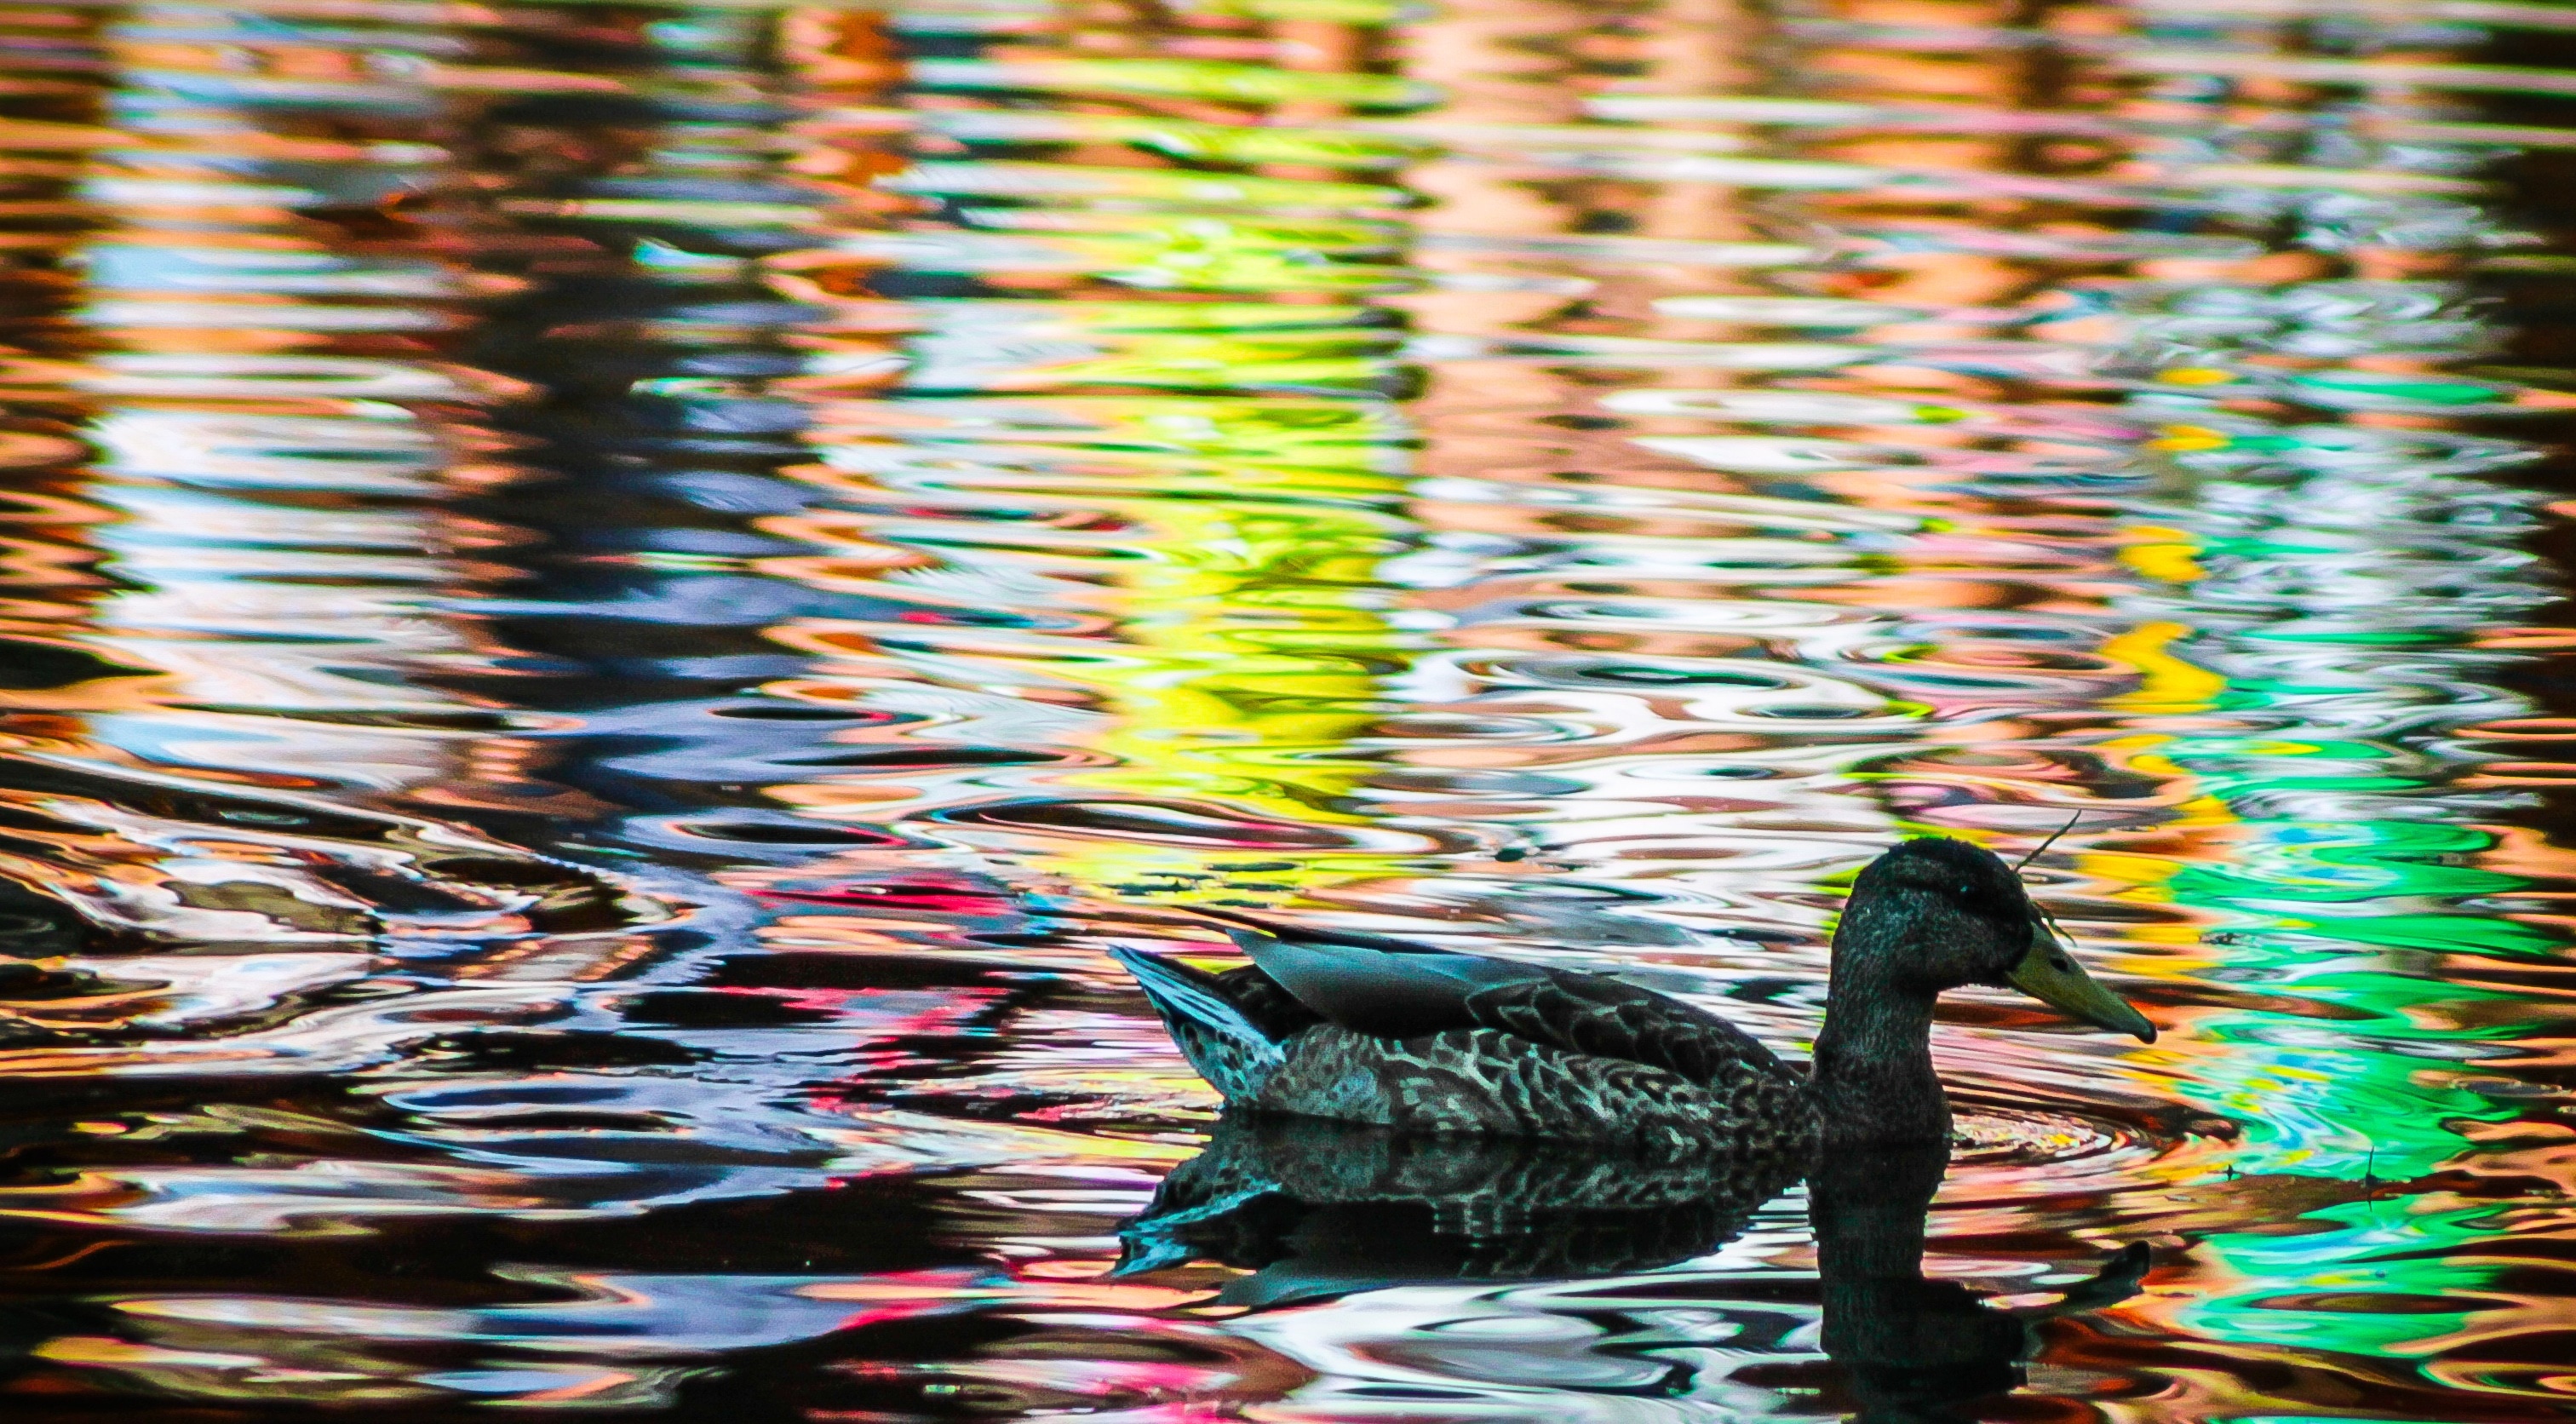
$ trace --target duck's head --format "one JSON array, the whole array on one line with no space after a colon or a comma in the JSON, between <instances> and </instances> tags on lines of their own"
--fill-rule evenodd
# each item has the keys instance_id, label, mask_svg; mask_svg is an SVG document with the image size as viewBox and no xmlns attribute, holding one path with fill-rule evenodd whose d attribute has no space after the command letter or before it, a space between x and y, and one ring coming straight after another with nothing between
<instances>
[{"instance_id":1,"label":"duck's head","mask_svg":"<svg viewBox=\"0 0 2576 1424\"><path fill-rule=\"evenodd\" d=\"M1852 975L1882 988L1932 997L1945 989L1974 984L2014 987L2085 1023L2153 1043L2157 1031L2139 1011L2090 977L2031 900L2014 870L1989 850L1947 838L1930 837L1906 841L1871 863L1856 880L1836 943L1836 980Z\"/></svg>"}]
</instances>

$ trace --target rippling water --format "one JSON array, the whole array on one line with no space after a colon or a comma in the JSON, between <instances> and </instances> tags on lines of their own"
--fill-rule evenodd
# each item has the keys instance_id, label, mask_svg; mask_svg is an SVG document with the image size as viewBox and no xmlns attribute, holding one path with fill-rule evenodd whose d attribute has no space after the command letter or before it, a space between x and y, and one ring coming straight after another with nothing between
<instances>
[{"instance_id":1,"label":"rippling water","mask_svg":"<svg viewBox=\"0 0 2576 1424\"><path fill-rule=\"evenodd\" d=\"M1783 0L889 0L889 9L394 0L0 3L0 1074L0 1394L13 1418L253 1419L293 1405L442 1419L479 1405L881 1422L1060 1413L1293 1420L2530 1420L2576 1413L2576 860L2557 846L2576 730L2558 449L2576 400L2576 10L2507 0ZM1298 1148L1210 1137L1215 1107L1104 949L1209 947L1194 905L1239 905L1599 969L1708 1001L1794 1057L1814 1032L1840 887L1895 837L1937 829L2019 855L2073 822L2027 873L2091 960L2165 1028L2152 1049L2069 1028L2003 994L1955 994L1936 1036L1965 1135L1925 1226L1924 1275L2028 1321L2015 1377L1894 1399L1844 1325L1805 1195L1441 1254L1451 1228L1369 1236L1329 1209L1224 1249L1121 1225ZM2141 1241L2145 1275L2092 1278Z\"/></svg>"}]
</instances>

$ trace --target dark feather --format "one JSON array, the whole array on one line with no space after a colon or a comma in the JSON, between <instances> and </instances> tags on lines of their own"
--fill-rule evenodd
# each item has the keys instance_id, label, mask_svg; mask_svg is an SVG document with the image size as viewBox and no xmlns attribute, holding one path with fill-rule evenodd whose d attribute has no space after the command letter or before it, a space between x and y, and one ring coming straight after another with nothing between
<instances>
[{"instance_id":1,"label":"dark feather","mask_svg":"<svg viewBox=\"0 0 2576 1424\"><path fill-rule=\"evenodd\" d=\"M1159 1010L1185 1012L1184 1017L1207 1019L1222 1017L1238 1019L1260 1036L1276 1043L1323 1021L1255 965L1244 965L1219 973L1209 973L1177 960L1147 956L1128 948L1113 949L1110 955L1133 973Z\"/></svg>"},{"instance_id":2,"label":"dark feather","mask_svg":"<svg viewBox=\"0 0 2576 1424\"><path fill-rule=\"evenodd\" d=\"M1731 1081L1749 1071L1764 1077L1792 1080L1796 1077L1770 1050L1732 1024L1683 1001L1605 976L1549 969L1542 977L1499 985L1469 994L1464 1003L1476 1024L1579 1053L1658 1067L1704 1087Z\"/></svg>"},{"instance_id":3,"label":"dark feather","mask_svg":"<svg viewBox=\"0 0 2576 1424\"><path fill-rule=\"evenodd\" d=\"M1286 1059L1281 1035L1271 1033L1245 1012L1235 993L1242 987L1175 960L1162 960L1120 946L1109 953L1133 975L1195 1071L1230 1099L1256 1094Z\"/></svg>"},{"instance_id":4,"label":"dark feather","mask_svg":"<svg viewBox=\"0 0 2576 1424\"><path fill-rule=\"evenodd\" d=\"M1345 1028L1379 1037L1403 1038L1477 1025L1467 1001L1475 992L1540 979L1546 971L1505 960L1456 953L1372 937L1316 938L1297 933L1236 930L1231 935L1264 973L1310 1010Z\"/></svg>"},{"instance_id":5,"label":"dark feather","mask_svg":"<svg viewBox=\"0 0 2576 1424\"><path fill-rule=\"evenodd\" d=\"M1209 988L1229 1002L1265 1036L1278 1042L1324 1021L1323 1017L1305 1006L1255 964L1247 964L1210 977Z\"/></svg>"}]
</instances>

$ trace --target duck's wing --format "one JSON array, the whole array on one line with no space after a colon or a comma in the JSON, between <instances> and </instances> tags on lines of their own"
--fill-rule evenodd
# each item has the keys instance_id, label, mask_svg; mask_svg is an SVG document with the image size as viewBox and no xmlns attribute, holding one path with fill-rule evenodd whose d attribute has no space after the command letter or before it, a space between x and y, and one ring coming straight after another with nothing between
<instances>
[{"instance_id":1,"label":"duck's wing","mask_svg":"<svg viewBox=\"0 0 2576 1424\"><path fill-rule=\"evenodd\" d=\"M1297 1032L1324 1021L1321 1015L1302 1003L1256 964L1246 964L1211 976L1213 988L1262 1033L1274 1041L1283 1041Z\"/></svg>"},{"instance_id":2,"label":"duck's wing","mask_svg":"<svg viewBox=\"0 0 2576 1424\"><path fill-rule=\"evenodd\" d=\"M1384 937L1276 924L1230 911L1211 915L1230 923L1229 935L1267 977L1306 1008L1340 1026L1371 1036L1402 1039L1482 1025L1466 1002L1475 992L1541 979L1545 970L1504 960L1457 953Z\"/></svg>"},{"instance_id":3,"label":"duck's wing","mask_svg":"<svg viewBox=\"0 0 2576 1424\"><path fill-rule=\"evenodd\" d=\"M1540 981L1502 985L1470 995L1468 1006L1480 1025L1589 1055L1639 1063L1664 1069L1701 1086L1729 1085L1749 1075L1787 1082L1797 1076L1769 1050L1734 1024L1685 1002L1605 975L1545 969Z\"/></svg>"},{"instance_id":4,"label":"duck's wing","mask_svg":"<svg viewBox=\"0 0 2576 1424\"><path fill-rule=\"evenodd\" d=\"M1713 1084L1751 1073L1776 1079L1793 1076L1774 1054L1736 1026L1690 1004L1610 977L1452 952L1372 935L1286 926L1232 912L1216 912L1257 967L1305 1008L1342 1027L1377 1037L1412 1038L1458 1028L1489 1028L1563 1049L1666 1069L1698 1084Z\"/></svg>"}]
</instances>

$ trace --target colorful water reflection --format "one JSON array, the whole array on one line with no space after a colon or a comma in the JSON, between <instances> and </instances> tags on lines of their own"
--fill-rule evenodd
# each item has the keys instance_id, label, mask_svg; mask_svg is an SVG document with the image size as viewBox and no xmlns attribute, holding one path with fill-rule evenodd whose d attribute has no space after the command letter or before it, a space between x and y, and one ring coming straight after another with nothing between
<instances>
[{"instance_id":1,"label":"colorful water reflection","mask_svg":"<svg viewBox=\"0 0 2576 1424\"><path fill-rule=\"evenodd\" d=\"M2567 860L2557 444L2576 386L2563 361L2569 16L2545 5L1854 0L1790 7L1543 0L909 0L892 8L183 0L0 6L0 246L18 294L0 361L0 1066L10 1073L0 1388L27 1417L367 1408L433 1419L476 1405L812 1419L1227 1411L1280 1419L1910 1417L2527 1421L2568 1412ZM1838 886L1894 836L1934 829L2020 853L2073 822L2030 870L2057 916L2166 1030L2152 1049L2065 1030L2003 996L1958 995L1938 1041L1966 1131L1913 1266L1854 1285L1849 1183L1738 1202L1712 1186L1613 1221L1519 1220L1472 1251L1357 1221L1294 1145L1243 1150L1102 950L1121 941L1217 948L1192 905L1245 905L1599 968L1707 999L1791 1054L1813 1033ZM1986 1400L1894 1394L1855 1318L1917 1311Z\"/></svg>"}]
</instances>

